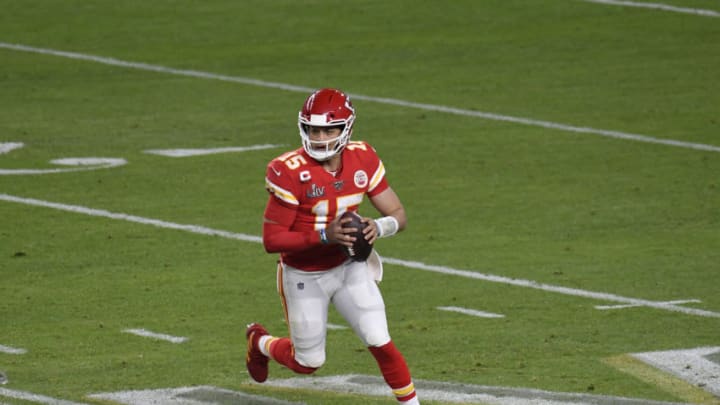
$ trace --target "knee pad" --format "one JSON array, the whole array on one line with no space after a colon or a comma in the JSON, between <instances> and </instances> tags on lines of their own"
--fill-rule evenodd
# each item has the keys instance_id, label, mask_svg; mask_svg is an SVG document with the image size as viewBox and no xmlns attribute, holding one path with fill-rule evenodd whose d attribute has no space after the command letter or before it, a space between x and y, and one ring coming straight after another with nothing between
<instances>
[{"instance_id":1,"label":"knee pad","mask_svg":"<svg viewBox=\"0 0 720 405\"><path fill-rule=\"evenodd\" d=\"M377 313L376 316L367 316L360 321L356 329L356 333L365 344L367 347L379 347L388 343L391 339L383 313Z\"/></svg>"},{"instance_id":2,"label":"knee pad","mask_svg":"<svg viewBox=\"0 0 720 405\"><path fill-rule=\"evenodd\" d=\"M376 333L368 333L364 335L363 339L366 345L370 347L380 347L386 345L391 340L389 335L387 333L380 331L376 331Z\"/></svg>"},{"instance_id":3,"label":"knee pad","mask_svg":"<svg viewBox=\"0 0 720 405\"><path fill-rule=\"evenodd\" d=\"M302 350L295 347L295 359L300 366L307 368L313 369L313 371L321 367L325 363L326 358L324 350Z\"/></svg>"}]
</instances>

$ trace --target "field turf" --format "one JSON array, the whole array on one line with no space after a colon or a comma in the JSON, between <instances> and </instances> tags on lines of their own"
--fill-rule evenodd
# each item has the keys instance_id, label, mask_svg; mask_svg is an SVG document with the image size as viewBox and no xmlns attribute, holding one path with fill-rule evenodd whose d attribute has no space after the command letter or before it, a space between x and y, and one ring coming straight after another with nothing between
<instances>
[{"instance_id":1,"label":"field turf","mask_svg":"<svg viewBox=\"0 0 720 405\"><path fill-rule=\"evenodd\" d=\"M720 347L720 18L656 9L616 6L577 0L391 1L206 1L2 0L0 16L0 152L0 237L0 349L0 370L9 378L3 389L86 403L101 403L86 396L92 393L197 386L209 386L309 404L391 404L393 398L252 385L244 367L245 324L258 320L278 335L286 332L275 284L275 260L258 242L267 195L263 176L268 160L299 145L297 112L311 88L338 87L351 94L358 114L353 138L370 142L382 157L389 181L404 202L410 220L406 232L378 242L378 251L387 258L383 289L392 336L419 380L682 402L712 403L718 399L702 388L675 390L676 377L646 379L623 369L631 353ZM380 375L372 357L348 328L328 332L327 362L316 376ZM111 168L57 165L54 158L121 158L127 163ZM155 155L150 150L257 147L266 148L182 157ZM179 344L124 333L128 329L141 329L189 339ZM675 1L674 6L720 11L715 0ZM491 319L437 308L454 307L501 315ZM0 393L0 403L27 404L36 400ZM295 378L291 372L272 364L270 379ZM193 225L227 233L210 235L173 225ZM334 311L330 323L346 325ZM360 211L374 216L367 202Z\"/></svg>"}]
</instances>

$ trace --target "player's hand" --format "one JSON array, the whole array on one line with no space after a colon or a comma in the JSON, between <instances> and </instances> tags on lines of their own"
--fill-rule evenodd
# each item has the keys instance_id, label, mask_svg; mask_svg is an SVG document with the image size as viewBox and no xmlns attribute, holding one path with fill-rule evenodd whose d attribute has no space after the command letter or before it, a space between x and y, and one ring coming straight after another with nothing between
<instances>
[{"instance_id":1,"label":"player's hand","mask_svg":"<svg viewBox=\"0 0 720 405\"><path fill-rule=\"evenodd\" d=\"M351 236L350 233L357 232L357 228L345 227L343 226L352 220L349 218L342 219L339 215L331 221L326 228L326 234L329 243L337 243L348 247L352 247L356 237Z\"/></svg>"},{"instance_id":2,"label":"player's hand","mask_svg":"<svg viewBox=\"0 0 720 405\"><path fill-rule=\"evenodd\" d=\"M378 233L377 224L372 218L367 217L363 217L362 222L366 224L366 227L362 230L365 235L365 238L372 246L378 237Z\"/></svg>"}]
</instances>

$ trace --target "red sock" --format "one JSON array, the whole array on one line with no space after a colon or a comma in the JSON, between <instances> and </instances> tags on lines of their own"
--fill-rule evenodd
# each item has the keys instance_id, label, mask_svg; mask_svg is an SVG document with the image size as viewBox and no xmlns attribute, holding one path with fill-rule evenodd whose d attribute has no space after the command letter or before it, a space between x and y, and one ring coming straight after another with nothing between
<instances>
[{"instance_id":1,"label":"red sock","mask_svg":"<svg viewBox=\"0 0 720 405\"><path fill-rule=\"evenodd\" d=\"M268 349L271 358L281 364L297 373L306 374L310 374L317 370L317 368L307 367L300 364L294 359L294 350L290 338L275 338L268 341L269 348Z\"/></svg>"},{"instance_id":2,"label":"red sock","mask_svg":"<svg viewBox=\"0 0 720 405\"><path fill-rule=\"evenodd\" d=\"M370 351L376 359L382 374L386 382L391 388L398 401L404 402L414 398L416 394L409 370L405 360L392 341L380 347L369 347Z\"/></svg>"}]
</instances>

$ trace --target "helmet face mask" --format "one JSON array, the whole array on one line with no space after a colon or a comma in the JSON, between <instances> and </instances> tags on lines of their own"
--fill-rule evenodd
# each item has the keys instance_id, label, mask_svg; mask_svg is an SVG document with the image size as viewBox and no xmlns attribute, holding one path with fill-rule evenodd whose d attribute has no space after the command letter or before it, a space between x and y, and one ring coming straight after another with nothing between
<instances>
[{"instance_id":1,"label":"helmet face mask","mask_svg":"<svg viewBox=\"0 0 720 405\"><path fill-rule=\"evenodd\" d=\"M341 153L349 141L352 134L352 129L355 117L354 109L348 96L338 90L332 89L321 89L310 95L306 100L298 117L298 125L303 147L307 154L318 161L326 161ZM311 137L311 127L318 128L340 128L339 136L329 139L318 140Z\"/></svg>"}]
</instances>

